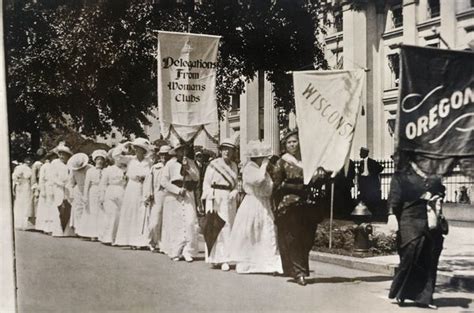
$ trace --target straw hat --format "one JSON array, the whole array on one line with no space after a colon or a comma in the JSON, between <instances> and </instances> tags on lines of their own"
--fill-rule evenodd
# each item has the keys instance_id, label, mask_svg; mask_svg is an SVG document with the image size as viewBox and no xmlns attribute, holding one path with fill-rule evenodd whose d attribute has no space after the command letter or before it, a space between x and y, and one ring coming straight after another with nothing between
<instances>
[{"instance_id":1,"label":"straw hat","mask_svg":"<svg viewBox=\"0 0 474 313\"><path fill-rule=\"evenodd\" d=\"M186 147L186 145L180 142L176 144L169 152L170 155L175 155L177 151L181 149Z\"/></svg>"},{"instance_id":2,"label":"straw hat","mask_svg":"<svg viewBox=\"0 0 474 313\"><path fill-rule=\"evenodd\" d=\"M295 130L288 130L284 135L282 141L285 142L286 142L288 138L294 135L298 136L298 129L293 129Z\"/></svg>"},{"instance_id":3,"label":"straw hat","mask_svg":"<svg viewBox=\"0 0 474 313\"><path fill-rule=\"evenodd\" d=\"M253 140L248 143L247 147L247 151L246 153L248 158L268 157L272 155L272 151L270 145L264 143L258 140Z\"/></svg>"},{"instance_id":4,"label":"straw hat","mask_svg":"<svg viewBox=\"0 0 474 313\"><path fill-rule=\"evenodd\" d=\"M76 153L68 160L67 165L71 170L79 170L83 168L88 164L89 158L85 153Z\"/></svg>"},{"instance_id":5,"label":"straw hat","mask_svg":"<svg viewBox=\"0 0 474 313\"><path fill-rule=\"evenodd\" d=\"M106 151L102 149L97 149L99 150L95 150L92 154L92 160L95 161L97 157L101 157L105 160L107 157L107 153Z\"/></svg>"},{"instance_id":6,"label":"straw hat","mask_svg":"<svg viewBox=\"0 0 474 313\"><path fill-rule=\"evenodd\" d=\"M107 153L107 160L114 161L113 157L113 153L115 149L116 148L111 148Z\"/></svg>"},{"instance_id":7,"label":"straw hat","mask_svg":"<svg viewBox=\"0 0 474 313\"><path fill-rule=\"evenodd\" d=\"M158 154L169 154L171 150L171 147L168 145L165 145L161 146L158 152Z\"/></svg>"},{"instance_id":8,"label":"straw hat","mask_svg":"<svg viewBox=\"0 0 474 313\"><path fill-rule=\"evenodd\" d=\"M149 141L147 139L143 138L136 138L132 143L132 145L138 147L142 148L148 152L151 150L151 145Z\"/></svg>"},{"instance_id":9,"label":"straw hat","mask_svg":"<svg viewBox=\"0 0 474 313\"><path fill-rule=\"evenodd\" d=\"M228 138L227 138L223 140L222 141L219 146L220 149L224 147L228 147L231 148L236 149L237 147L232 139Z\"/></svg>"},{"instance_id":10,"label":"straw hat","mask_svg":"<svg viewBox=\"0 0 474 313\"><path fill-rule=\"evenodd\" d=\"M54 150L55 152L59 154L60 152L67 153L70 155L73 155L72 150L71 152L70 148L63 144L58 145L55 149L54 147Z\"/></svg>"}]
</instances>

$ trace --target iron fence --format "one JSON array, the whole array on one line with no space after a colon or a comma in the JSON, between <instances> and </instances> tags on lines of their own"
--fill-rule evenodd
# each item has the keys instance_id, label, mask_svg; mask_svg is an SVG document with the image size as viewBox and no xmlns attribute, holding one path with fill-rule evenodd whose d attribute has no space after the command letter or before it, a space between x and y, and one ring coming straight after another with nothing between
<instances>
[{"instance_id":1,"label":"iron fence","mask_svg":"<svg viewBox=\"0 0 474 313\"><path fill-rule=\"evenodd\" d=\"M443 179L443 183L446 187L446 193L445 202L455 203L464 202L465 200L460 200L461 193L461 189L465 189L467 196L472 202L474 193L474 179L463 175L459 167L456 167L451 174ZM390 190L390 184L392 176L395 170L395 168L393 160L377 160L384 168L383 172L380 175L382 199L386 200ZM357 178L359 165L361 161L355 161L356 175L356 181L351 191L354 199L357 198L358 190Z\"/></svg>"}]
</instances>

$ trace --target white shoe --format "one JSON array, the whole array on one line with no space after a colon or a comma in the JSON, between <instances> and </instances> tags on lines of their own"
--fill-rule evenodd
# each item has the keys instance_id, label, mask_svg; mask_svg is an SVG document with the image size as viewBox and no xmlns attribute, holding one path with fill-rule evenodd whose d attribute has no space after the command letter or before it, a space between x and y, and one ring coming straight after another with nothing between
<instances>
[{"instance_id":1,"label":"white shoe","mask_svg":"<svg viewBox=\"0 0 474 313\"><path fill-rule=\"evenodd\" d=\"M221 266L221 270L224 271L229 271L230 269L230 268L229 264L225 263L224 262Z\"/></svg>"},{"instance_id":2,"label":"white shoe","mask_svg":"<svg viewBox=\"0 0 474 313\"><path fill-rule=\"evenodd\" d=\"M190 262L189 263L194 261L193 257L187 256L184 257L184 258L186 262Z\"/></svg>"},{"instance_id":3,"label":"white shoe","mask_svg":"<svg viewBox=\"0 0 474 313\"><path fill-rule=\"evenodd\" d=\"M171 259L173 260L171 261L180 261L180 257L175 257Z\"/></svg>"}]
</instances>

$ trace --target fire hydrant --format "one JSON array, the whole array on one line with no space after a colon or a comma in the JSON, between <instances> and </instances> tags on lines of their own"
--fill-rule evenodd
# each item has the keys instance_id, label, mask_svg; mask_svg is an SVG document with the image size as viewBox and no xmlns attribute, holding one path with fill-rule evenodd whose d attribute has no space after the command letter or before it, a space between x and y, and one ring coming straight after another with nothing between
<instances>
[{"instance_id":1,"label":"fire hydrant","mask_svg":"<svg viewBox=\"0 0 474 313\"><path fill-rule=\"evenodd\" d=\"M370 245L369 235L373 234L373 228L370 223L371 213L363 202L360 202L355 208L351 214L354 220L357 225L354 229L354 252L359 253L368 252Z\"/></svg>"}]
</instances>

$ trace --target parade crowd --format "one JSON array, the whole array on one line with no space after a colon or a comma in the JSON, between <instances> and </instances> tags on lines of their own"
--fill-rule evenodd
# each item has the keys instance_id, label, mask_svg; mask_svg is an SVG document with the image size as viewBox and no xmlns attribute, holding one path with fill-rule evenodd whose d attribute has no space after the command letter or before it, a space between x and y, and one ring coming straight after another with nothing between
<instances>
[{"instance_id":1,"label":"parade crowd","mask_svg":"<svg viewBox=\"0 0 474 313\"><path fill-rule=\"evenodd\" d=\"M233 265L238 273L264 273L283 274L294 277L300 285L306 285L305 277L309 275L308 256L311 249L317 224L324 218L321 210L314 209L323 193L320 189L327 181L327 174L322 170L315 175L310 188L304 185L297 133L292 131L285 138L287 152L280 158L272 157L271 148L260 141L251 141L247 147L247 161L240 170L234 160L238 146L230 139L223 140L219 146L220 157L207 161L188 144L154 146L146 139L138 138L131 142L122 143L108 151L96 150L89 156L83 153L74 153L63 143L47 153L39 153L41 159L32 164L28 158L13 171L15 227L19 229L34 229L56 237L77 236L115 246L126 246L132 249L148 249L166 254L174 261L192 262L198 253L198 233L203 233L206 240L205 261L215 268L228 271Z\"/></svg>"},{"instance_id":2,"label":"parade crowd","mask_svg":"<svg viewBox=\"0 0 474 313\"><path fill-rule=\"evenodd\" d=\"M238 146L228 138L219 144L219 157L207 161L188 144L153 146L147 139L141 138L120 144L108 151L96 150L89 156L83 153L74 153L63 143L47 153L38 153L42 157L30 167L31 160L27 159L15 168L12 175L14 200L14 220L16 229L34 229L56 237L77 236L109 245L149 250L165 254L174 261L193 262L198 253L198 234L202 233L205 240L205 260L212 268L228 271L234 266L237 273L267 273L292 277L297 284L304 286L309 275L309 256L318 224L327 216L328 199L327 187L331 174L319 167L308 184L304 185L298 131L289 131L283 139L284 153L279 157L273 156L269 146L259 141L250 141L246 147L247 162L239 168L234 160ZM388 205L389 223L398 223L400 270L395 276L389 296L403 304L405 299L413 300L422 306L431 306L436 278L437 264L442 248L443 231L437 222L433 224L429 219L430 208L440 216L439 203L445 194L439 178L426 176L413 162L407 162L406 169L394 174ZM380 197L380 181L375 178L384 168L368 157L368 149L361 149L361 164L359 170L359 182L367 184L360 187L360 199L369 204L373 198ZM349 162L349 175L354 164ZM338 182L338 174L333 181Z\"/></svg>"}]
</instances>

